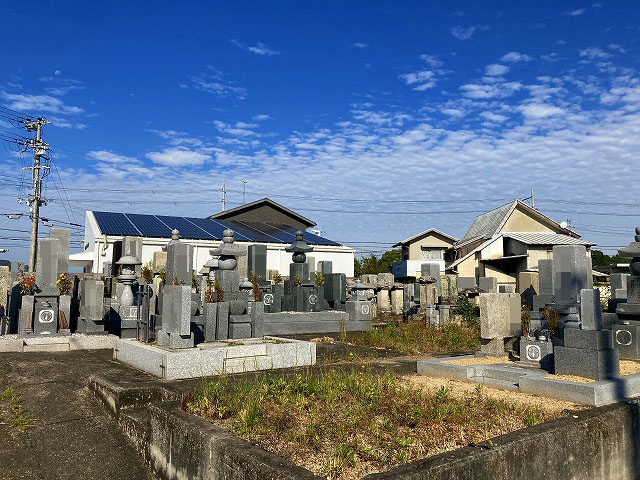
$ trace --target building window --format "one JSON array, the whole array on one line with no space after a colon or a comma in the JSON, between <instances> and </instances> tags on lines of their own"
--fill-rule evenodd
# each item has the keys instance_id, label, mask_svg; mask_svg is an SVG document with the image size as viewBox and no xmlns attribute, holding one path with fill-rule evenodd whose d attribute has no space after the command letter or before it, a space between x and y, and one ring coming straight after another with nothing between
<instances>
[{"instance_id":1,"label":"building window","mask_svg":"<svg viewBox=\"0 0 640 480\"><path fill-rule=\"evenodd\" d=\"M444 252L442 249L425 247L421 247L422 251L422 260L444 260Z\"/></svg>"}]
</instances>

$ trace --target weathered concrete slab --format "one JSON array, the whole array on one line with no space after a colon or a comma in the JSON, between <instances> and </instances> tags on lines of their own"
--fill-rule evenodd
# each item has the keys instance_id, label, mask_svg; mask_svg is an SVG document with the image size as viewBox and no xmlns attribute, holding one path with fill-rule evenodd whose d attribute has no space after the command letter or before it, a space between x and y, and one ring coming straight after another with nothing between
<instances>
[{"instance_id":1,"label":"weathered concrete slab","mask_svg":"<svg viewBox=\"0 0 640 480\"><path fill-rule=\"evenodd\" d=\"M314 365L316 361L316 344L305 341L266 336L260 339L238 339L226 342L216 341L201 344L194 348L184 349L172 349L143 343L133 339L121 339L116 342L113 358L124 363L161 378L169 380L239 373L277 368L284 368Z\"/></svg>"},{"instance_id":2,"label":"weathered concrete slab","mask_svg":"<svg viewBox=\"0 0 640 480\"><path fill-rule=\"evenodd\" d=\"M73 334L72 335L43 337L22 337L20 338L16 335L9 335L0 337L0 353L5 352L21 352L25 353L36 352L59 352L79 350L89 350L110 349L114 348L118 337L114 335L95 335Z\"/></svg>"},{"instance_id":3,"label":"weathered concrete slab","mask_svg":"<svg viewBox=\"0 0 640 480\"><path fill-rule=\"evenodd\" d=\"M469 381L475 383L488 383L499 388L512 389L525 393L536 395L592 406L599 406L611 404L625 399L640 396L640 373L612 379L585 383L562 380L555 378L542 369L525 368L515 365L506 364L484 365L459 365L444 363L448 361L474 357L472 356L458 356L424 360L417 360L417 374L447 378L453 380Z\"/></svg>"}]
</instances>

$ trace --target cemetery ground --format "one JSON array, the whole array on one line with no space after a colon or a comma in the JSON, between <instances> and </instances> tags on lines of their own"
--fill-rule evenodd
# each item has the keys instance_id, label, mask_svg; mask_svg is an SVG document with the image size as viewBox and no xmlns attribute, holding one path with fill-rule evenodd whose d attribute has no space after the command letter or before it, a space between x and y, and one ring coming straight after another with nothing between
<instances>
[{"instance_id":1,"label":"cemetery ground","mask_svg":"<svg viewBox=\"0 0 640 480\"><path fill-rule=\"evenodd\" d=\"M248 441L330 479L357 479L369 473L384 471L419 458L425 458L466 445L491 445L491 438L560 417L581 407L568 403L519 395L514 399L501 392L479 386L475 387L440 379L428 379L412 375L402 376L391 371L375 372L363 363L359 368L330 370L315 374L308 370L289 377L266 373L237 381L215 380L201 384L193 395L182 400L184 409L238 435Z\"/></svg>"}]
</instances>

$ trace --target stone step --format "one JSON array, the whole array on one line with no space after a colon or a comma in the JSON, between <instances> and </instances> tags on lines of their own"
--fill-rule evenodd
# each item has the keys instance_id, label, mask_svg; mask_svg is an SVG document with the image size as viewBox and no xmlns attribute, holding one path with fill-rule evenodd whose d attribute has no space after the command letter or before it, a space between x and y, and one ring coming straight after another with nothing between
<instances>
[{"instance_id":1,"label":"stone step","mask_svg":"<svg viewBox=\"0 0 640 480\"><path fill-rule=\"evenodd\" d=\"M515 391L519 390L519 385L505 380L500 380L498 379L479 376L468 377L470 381L492 386L492 387L504 390Z\"/></svg>"}]
</instances>

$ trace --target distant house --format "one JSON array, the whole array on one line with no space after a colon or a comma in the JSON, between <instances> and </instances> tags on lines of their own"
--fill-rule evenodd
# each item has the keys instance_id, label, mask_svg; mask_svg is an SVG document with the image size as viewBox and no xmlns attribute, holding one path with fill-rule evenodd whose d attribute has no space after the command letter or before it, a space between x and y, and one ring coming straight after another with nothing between
<instances>
[{"instance_id":1,"label":"distant house","mask_svg":"<svg viewBox=\"0 0 640 480\"><path fill-rule=\"evenodd\" d=\"M419 277L421 273L421 264L428 262L438 262L440 265L440 270L444 272L446 266L454 260L454 250L453 246L457 239L447 234L432 228L399 242L392 246L402 248L402 258L401 262L394 264L392 268L392 272L395 277Z\"/></svg>"},{"instance_id":2,"label":"distant house","mask_svg":"<svg viewBox=\"0 0 640 480\"><path fill-rule=\"evenodd\" d=\"M584 245L587 249L587 253L590 257L590 247L594 245L581 239L578 234L566 228L520 200L515 201L480 215L474 220L464 237L454 245L456 259L447 269L462 276L477 277L496 277L499 284L508 284L517 285L518 274L523 271L537 271L538 260L552 258L553 245Z\"/></svg>"},{"instance_id":3,"label":"distant house","mask_svg":"<svg viewBox=\"0 0 640 480\"><path fill-rule=\"evenodd\" d=\"M308 227L316 226L314 222L266 198L204 218L145 214L87 211L85 220L84 251L70 256L71 266L82 267L85 272L102 272L104 263L109 262L113 264L120 258L122 238L126 236L142 237L141 261L145 263L151 260L154 252L161 251L169 242L172 229L179 229L181 240L194 246L194 269L197 273L211 257L209 250L221 244L224 230L228 228L235 232L235 241L242 246L259 244L267 246L267 269L288 277L291 254L284 250L293 242L297 230L303 231L305 239L314 249L306 258L313 272L318 261L332 261L333 271L352 277L354 273L354 249L306 231ZM246 276L246 256L239 259L241 274Z\"/></svg>"}]
</instances>

